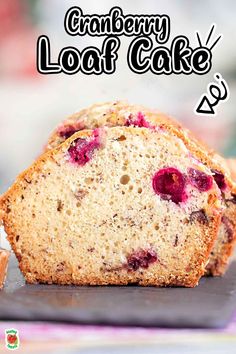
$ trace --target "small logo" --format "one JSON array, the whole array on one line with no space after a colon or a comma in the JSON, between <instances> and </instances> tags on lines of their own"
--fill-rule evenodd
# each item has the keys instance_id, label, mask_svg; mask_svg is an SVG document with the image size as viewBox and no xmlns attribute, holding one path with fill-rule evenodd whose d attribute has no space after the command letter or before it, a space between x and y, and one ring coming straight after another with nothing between
<instances>
[{"instance_id":1,"label":"small logo","mask_svg":"<svg viewBox=\"0 0 236 354\"><path fill-rule=\"evenodd\" d=\"M5 344L7 349L14 350L19 348L20 341L19 340L19 334L17 330L15 329L8 329L6 330L5 331Z\"/></svg>"},{"instance_id":2,"label":"small logo","mask_svg":"<svg viewBox=\"0 0 236 354\"><path fill-rule=\"evenodd\" d=\"M217 73L213 76L216 82L212 82L208 84L207 89L207 93L203 94L200 98L194 110L195 114L202 115L211 115L215 116L217 114L217 110L216 109L218 105L224 101L226 102L230 96L230 92L226 81L222 78L221 74Z\"/></svg>"}]
</instances>

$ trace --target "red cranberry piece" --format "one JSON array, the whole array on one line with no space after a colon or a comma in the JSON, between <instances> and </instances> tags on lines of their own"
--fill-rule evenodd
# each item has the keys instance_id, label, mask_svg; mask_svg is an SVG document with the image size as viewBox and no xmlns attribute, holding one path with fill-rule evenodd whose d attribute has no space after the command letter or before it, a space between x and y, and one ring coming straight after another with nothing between
<instances>
[{"instance_id":1,"label":"red cranberry piece","mask_svg":"<svg viewBox=\"0 0 236 354\"><path fill-rule=\"evenodd\" d=\"M125 125L126 126L131 126L148 128L153 129L154 127L147 121L146 120L144 116L141 112L138 112L136 119L134 119L132 114L130 114L129 118L126 120Z\"/></svg>"},{"instance_id":2,"label":"red cranberry piece","mask_svg":"<svg viewBox=\"0 0 236 354\"><path fill-rule=\"evenodd\" d=\"M64 128L65 129L59 131L59 133L60 137L64 139L68 139L70 137L76 132L78 131L72 126L68 126Z\"/></svg>"},{"instance_id":3,"label":"red cranberry piece","mask_svg":"<svg viewBox=\"0 0 236 354\"><path fill-rule=\"evenodd\" d=\"M176 168L168 167L170 168L165 168L158 171L154 176L152 181L152 185L154 190L156 194L159 194L162 198L163 199L170 200L177 204L178 203L186 201L187 197L186 193L185 192L185 186L186 184L184 175L178 170Z\"/></svg>"},{"instance_id":4,"label":"red cranberry piece","mask_svg":"<svg viewBox=\"0 0 236 354\"><path fill-rule=\"evenodd\" d=\"M130 256L127 261L127 265L129 270L133 270L135 271L140 267L140 263L139 259L134 256Z\"/></svg>"},{"instance_id":5,"label":"red cranberry piece","mask_svg":"<svg viewBox=\"0 0 236 354\"><path fill-rule=\"evenodd\" d=\"M213 176L214 179L220 190L223 191L227 188L227 183L226 185L225 177L220 171L216 170L212 170Z\"/></svg>"},{"instance_id":6,"label":"red cranberry piece","mask_svg":"<svg viewBox=\"0 0 236 354\"><path fill-rule=\"evenodd\" d=\"M80 138L77 139L73 142L68 151L70 156L70 161L77 164L81 166L85 165L92 157L95 150L101 147L100 146L99 138L96 132L94 132L94 136L92 140L88 140Z\"/></svg>"},{"instance_id":7,"label":"red cranberry piece","mask_svg":"<svg viewBox=\"0 0 236 354\"><path fill-rule=\"evenodd\" d=\"M205 192L211 189L213 185L213 178L205 173L199 170L197 170L193 168L189 168L188 171L188 175L190 183L200 191L203 192Z\"/></svg>"},{"instance_id":8,"label":"red cranberry piece","mask_svg":"<svg viewBox=\"0 0 236 354\"><path fill-rule=\"evenodd\" d=\"M221 220L225 227L228 239L228 242L232 242L234 237L233 227L234 227L232 222L228 217L224 216L223 215Z\"/></svg>"},{"instance_id":9,"label":"red cranberry piece","mask_svg":"<svg viewBox=\"0 0 236 354\"><path fill-rule=\"evenodd\" d=\"M153 250L142 250L142 249L138 251L133 253L127 257L127 266L128 270L133 270L135 271L140 268L145 268L145 269L149 267L149 265L157 261L158 260L156 252Z\"/></svg>"},{"instance_id":10,"label":"red cranberry piece","mask_svg":"<svg viewBox=\"0 0 236 354\"><path fill-rule=\"evenodd\" d=\"M65 126L63 126L58 129L58 133L60 137L64 139L68 139L70 137L75 133L83 129L83 124L82 126L81 122L77 122L79 123L72 125L72 124Z\"/></svg>"}]
</instances>

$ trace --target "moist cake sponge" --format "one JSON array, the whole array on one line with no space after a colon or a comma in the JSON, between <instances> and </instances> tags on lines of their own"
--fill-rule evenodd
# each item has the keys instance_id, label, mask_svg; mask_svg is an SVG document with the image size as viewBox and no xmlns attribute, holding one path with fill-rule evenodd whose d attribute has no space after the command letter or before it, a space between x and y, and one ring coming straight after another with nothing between
<instances>
[{"instance_id":1,"label":"moist cake sponge","mask_svg":"<svg viewBox=\"0 0 236 354\"><path fill-rule=\"evenodd\" d=\"M13 185L2 197L0 201L1 216L11 245L18 259L20 268L29 283L79 284L78 285L132 284L163 286L179 286L194 287L202 276L219 227L222 210L219 195L219 190L208 168L192 157L182 140L165 130L130 127L116 127L79 131L56 148L43 154L30 168L21 174Z\"/></svg>"},{"instance_id":2,"label":"moist cake sponge","mask_svg":"<svg viewBox=\"0 0 236 354\"><path fill-rule=\"evenodd\" d=\"M46 149L48 150L57 146L77 131L84 129L93 129L97 127L108 126L108 127L117 126L127 126L144 127L150 129L156 127L162 130L167 130L182 139L184 143L192 155L210 168L213 176L219 187L225 208L217 239L211 253L210 259L206 270L206 274L213 275L221 275L225 272L236 241L236 186L231 177L226 161L212 150L205 144L201 142L187 129L183 127L175 120L159 112L150 110L144 107L135 105L130 105L126 102L116 101L118 102L111 102L96 104L69 117L62 123L56 129L50 136Z\"/></svg>"}]
</instances>

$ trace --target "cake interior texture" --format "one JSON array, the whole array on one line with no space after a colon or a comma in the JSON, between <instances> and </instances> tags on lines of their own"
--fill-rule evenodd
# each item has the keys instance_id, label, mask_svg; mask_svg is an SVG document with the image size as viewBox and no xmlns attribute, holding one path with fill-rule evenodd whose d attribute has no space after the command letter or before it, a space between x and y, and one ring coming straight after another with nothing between
<instances>
[{"instance_id":1,"label":"cake interior texture","mask_svg":"<svg viewBox=\"0 0 236 354\"><path fill-rule=\"evenodd\" d=\"M206 165L211 171L220 189L225 209L222 216L222 220L218 235L207 266L206 274L216 276L224 274L226 270L236 242L236 184L232 182L236 179L235 164L233 160L226 162L226 160L194 136L189 130L182 126L175 120L158 111L153 111L141 106L135 105L131 105L126 102L118 101L95 104L70 116L59 125L50 136L47 145L47 149L51 149L56 147L76 132L85 129L92 129L104 126L112 127L117 126L133 126L141 128L168 130L174 135L182 139L186 146L190 151L192 155Z\"/></svg>"},{"instance_id":2,"label":"cake interior texture","mask_svg":"<svg viewBox=\"0 0 236 354\"><path fill-rule=\"evenodd\" d=\"M44 154L27 170L20 175L15 183L2 198L0 204L2 217L8 238L19 261L20 268L29 283L86 284L94 285L111 284L131 284L166 286L172 285L192 287L196 285L203 273L216 237L221 215L221 207L218 188L209 169L194 158L181 140L165 131L133 127L117 127L81 131L75 134L58 147Z\"/></svg>"}]
</instances>

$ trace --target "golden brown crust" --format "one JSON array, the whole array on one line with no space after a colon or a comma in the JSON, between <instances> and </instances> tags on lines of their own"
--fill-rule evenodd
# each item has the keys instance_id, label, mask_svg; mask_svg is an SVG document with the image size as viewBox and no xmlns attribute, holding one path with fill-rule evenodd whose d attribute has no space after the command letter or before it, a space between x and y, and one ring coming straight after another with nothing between
<instances>
[{"instance_id":1,"label":"golden brown crust","mask_svg":"<svg viewBox=\"0 0 236 354\"><path fill-rule=\"evenodd\" d=\"M13 186L0 198L0 208L5 229L8 235L8 239L18 259L20 268L29 283L38 283L36 282L48 283L87 285L124 284L133 283L137 283L144 286L148 285L169 286L171 285L192 287L196 285L200 276L204 274L204 267L215 240L220 221L221 211L218 200L218 191L212 192L212 199L209 203L209 209L215 214L211 224L211 228L206 229L204 236L205 252L199 255L195 254L191 262L192 268L185 277L169 276L169 280L157 278L156 273L147 272L147 276L142 277L126 272L119 274L115 271L113 272L107 271L102 277L92 273L88 276L81 276L80 280L73 278L72 274L68 273L51 275L44 274L40 274L36 277L30 273L30 263L23 262L17 248L16 241L17 234L15 232L12 218L10 216L11 199L21 195L23 191L34 177L36 175L43 171L45 161L52 161L56 160L57 154L68 149L72 142L78 138L91 136L92 132L88 130L78 132L68 139L62 144L53 150L49 151L43 155L28 169L20 174ZM136 134L146 134L146 129L128 128L124 128ZM115 130L120 128L112 128Z\"/></svg>"}]
</instances>

